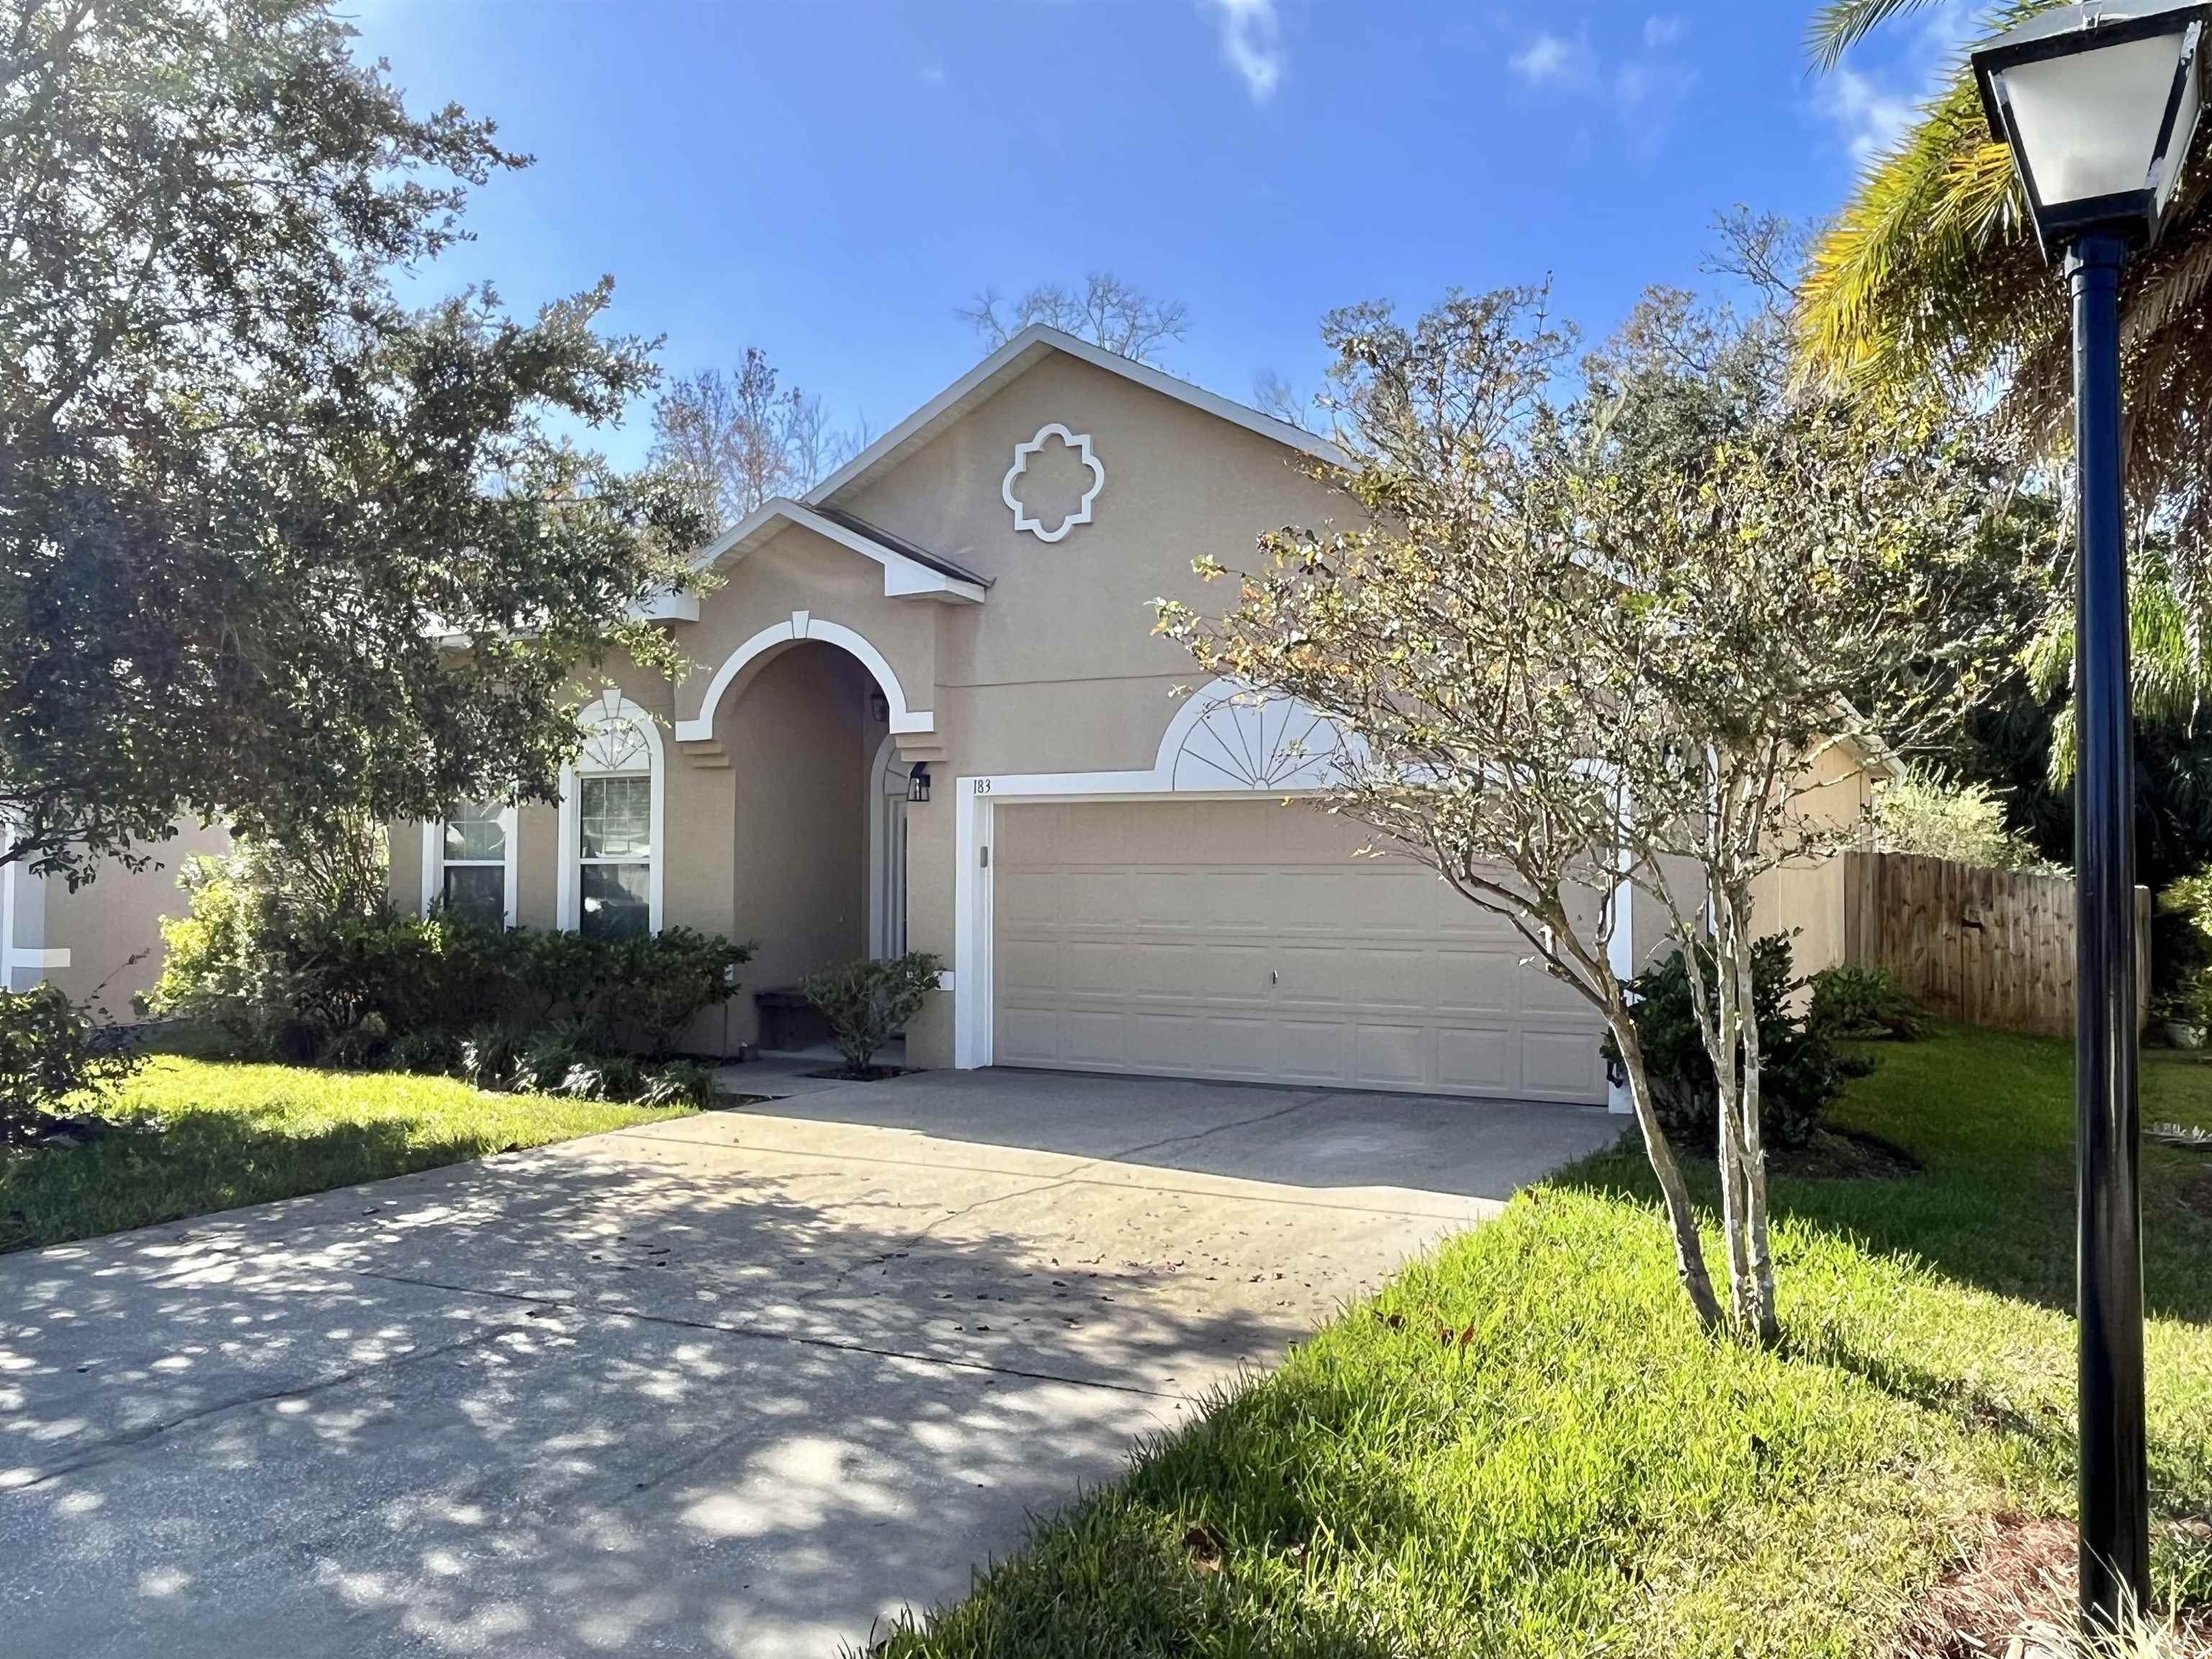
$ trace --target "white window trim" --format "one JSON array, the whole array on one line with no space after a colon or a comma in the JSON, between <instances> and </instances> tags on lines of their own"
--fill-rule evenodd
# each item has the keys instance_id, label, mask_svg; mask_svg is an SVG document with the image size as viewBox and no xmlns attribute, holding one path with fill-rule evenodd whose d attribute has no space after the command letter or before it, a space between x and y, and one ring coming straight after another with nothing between
<instances>
[{"instance_id":1,"label":"white window trim","mask_svg":"<svg viewBox=\"0 0 2212 1659\"><path fill-rule=\"evenodd\" d=\"M611 721L628 721L641 735L647 749L650 819L648 839L648 927L656 934L665 927L665 754L658 723L647 711L611 690L578 710L578 721L588 731ZM556 926L562 931L577 931L580 926L580 778L585 775L638 775L635 767L612 771L573 763L562 767L560 780L558 877L556 885Z\"/></svg>"},{"instance_id":2,"label":"white window trim","mask_svg":"<svg viewBox=\"0 0 2212 1659\"><path fill-rule=\"evenodd\" d=\"M445 820L422 823L422 873L420 902L420 913L427 917L443 895ZM510 802L495 816L503 831L503 925L511 929L518 925L518 809ZM462 863L480 864L489 861L466 860Z\"/></svg>"},{"instance_id":3,"label":"white window trim","mask_svg":"<svg viewBox=\"0 0 2212 1659\"><path fill-rule=\"evenodd\" d=\"M1164 734L1153 767L1146 769L1079 773L963 775L955 780L956 880L954 969L940 986L954 994L954 1066L970 1070L994 1064L994 881L995 810L999 804L1034 805L1172 798L1178 800L1231 800L1309 796L1321 792L1314 783L1231 789L1176 787L1185 738L1211 709L1243 693L1232 681L1215 680L1188 699ZM1637 960L1633 933L1634 889L1624 872L1614 890L1619 915L1610 943L1610 963L1624 977ZM1607 1083L1607 1109L1620 1115L1632 1110L1626 1090Z\"/></svg>"}]
</instances>

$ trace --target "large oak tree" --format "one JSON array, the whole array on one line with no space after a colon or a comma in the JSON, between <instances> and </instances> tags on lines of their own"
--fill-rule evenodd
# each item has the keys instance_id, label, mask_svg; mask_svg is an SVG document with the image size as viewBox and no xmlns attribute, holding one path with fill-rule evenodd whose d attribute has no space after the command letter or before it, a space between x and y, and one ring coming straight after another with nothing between
<instances>
[{"instance_id":1,"label":"large oak tree","mask_svg":"<svg viewBox=\"0 0 2212 1659\"><path fill-rule=\"evenodd\" d=\"M465 189L526 162L459 108L412 113L381 66L356 61L349 28L323 0L6 0L0 3L0 859L75 880L164 835L180 815L223 816L252 834L300 840L343 815L430 816L459 796L549 791L574 735L562 692L613 649L666 649L624 617L639 599L684 577L697 514L659 473L627 475L561 435L613 422L654 377L647 343L599 331L608 283L515 321L484 289L410 311L392 286L457 240Z\"/></svg>"}]
</instances>

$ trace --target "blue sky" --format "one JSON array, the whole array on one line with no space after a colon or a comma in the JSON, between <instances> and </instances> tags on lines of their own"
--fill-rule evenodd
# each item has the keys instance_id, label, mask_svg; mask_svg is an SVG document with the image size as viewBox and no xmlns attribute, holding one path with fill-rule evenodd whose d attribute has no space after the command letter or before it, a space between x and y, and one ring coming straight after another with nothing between
<instances>
[{"instance_id":1,"label":"blue sky","mask_svg":"<svg viewBox=\"0 0 2212 1659\"><path fill-rule=\"evenodd\" d=\"M1103 268L1191 307L1189 339L1164 354L1171 370L1242 399L1264 369L1310 386L1322 365L1316 323L1331 306L1379 295L1415 310L1455 283L1472 290L1550 276L1560 311L1601 334L1650 283L1697 283L1714 216L1736 201L1803 218L1832 210L1863 157L1902 121L1964 15L1960 0L1891 27L1838 76L1814 77L1802 44L1808 5L1719 0L1520 6L1323 0L353 0L363 56L384 56L417 108L459 100L538 161L477 193L468 220L478 236L418 279L424 295L489 279L518 310L613 273L617 327L667 337L664 362L678 370L734 361L752 343L847 422L863 413L881 430L957 376L981 349L955 310L987 283L1008 292ZM634 459L648 437L643 410L602 447Z\"/></svg>"}]
</instances>

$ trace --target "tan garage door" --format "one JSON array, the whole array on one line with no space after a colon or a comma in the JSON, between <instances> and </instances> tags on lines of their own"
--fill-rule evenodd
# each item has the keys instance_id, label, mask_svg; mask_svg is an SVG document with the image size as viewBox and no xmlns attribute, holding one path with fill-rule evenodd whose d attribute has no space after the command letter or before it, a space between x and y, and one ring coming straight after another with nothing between
<instances>
[{"instance_id":1,"label":"tan garage door","mask_svg":"<svg viewBox=\"0 0 2212 1659\"><path fill-rule=\"evenodd\" d=\"M1000 1064L1589 1102L1605 1099L1599 1020L1571 991L1522 963L1528 949L1511 931L1409 861L1351 858L1367 832L1314 809L1262 801L1000 806L995 816L994 1058Z\"/></svg>"}]
</instances>

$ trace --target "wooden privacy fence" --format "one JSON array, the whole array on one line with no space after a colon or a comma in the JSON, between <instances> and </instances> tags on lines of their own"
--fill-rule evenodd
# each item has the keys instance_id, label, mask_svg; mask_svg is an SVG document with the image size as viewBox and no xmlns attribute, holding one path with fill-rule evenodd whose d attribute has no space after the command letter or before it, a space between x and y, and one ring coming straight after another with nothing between
<instances>
[{"instance_id":1,"label":"wooden privacy fence","mask_svg":"<svg viewBox=\"0 0 2212 1659\"><path fill-rule=\"evenodd\" d=\"M1883 966L1934 1014L1970 1024L2031 1033L2070 1036L2075 1028L2075 896L2071 877L1990 869L1931 857L1849 851L1839 855L1842 908L1839 955L1846 961ZM2149 973L2150 901L2147 888L2136 887L2137 1030L2147 1018Z\"/></svg>"}]
</instances>

